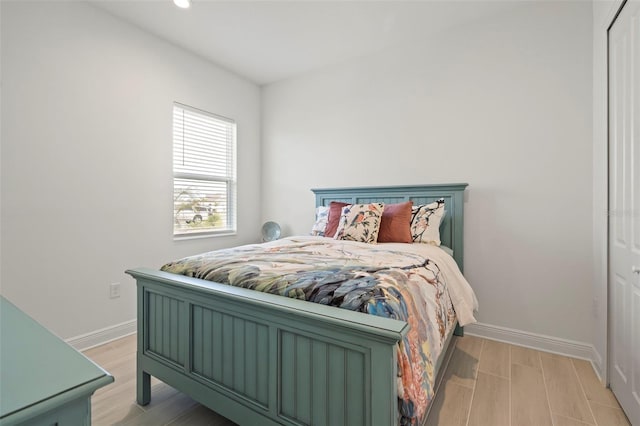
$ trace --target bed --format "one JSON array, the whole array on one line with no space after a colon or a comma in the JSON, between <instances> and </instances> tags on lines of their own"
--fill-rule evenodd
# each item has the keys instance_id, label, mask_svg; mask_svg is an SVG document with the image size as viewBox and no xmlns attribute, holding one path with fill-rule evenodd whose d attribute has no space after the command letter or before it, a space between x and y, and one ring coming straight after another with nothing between
<instances>
[{"instance_id":1,"label":"bed","mask_svg":"<svg viewBox=\"0 0 640 426\"><path fill-rule=\"evenodd\" d=\"M213 410L241 425L398 425L398 344L406 338L410 328L407 322L217 283L197 278L144 268L127 270L137 281L138 300L137 402L141 405L149 404L151 396L150 376L154 376L188 395ZM446 208L440 232L441 243L453 250L453 257L461 271L463 264L463 196L466 184L315 189L316 206L327 206L333 200L352 204L380 202L389 204L411 201L415 204L427 204L443 198ZM436 387L452 350L442 350L434 363ZM445 336L443 348L450 348L453 331ZM419 418L420 423L426 421L426 413ZM462 329L456 326L455 333L462 335Z\"/></svg>"}]
</instances>

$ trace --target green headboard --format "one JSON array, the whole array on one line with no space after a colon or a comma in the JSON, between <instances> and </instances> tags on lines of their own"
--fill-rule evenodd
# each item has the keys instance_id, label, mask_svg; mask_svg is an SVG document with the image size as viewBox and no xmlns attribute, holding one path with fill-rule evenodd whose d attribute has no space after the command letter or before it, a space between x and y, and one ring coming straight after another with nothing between
<instances>
[{"instance_id":1,"label":"green headboard","mask_svg":"<svg viewBox=\"0 0 640 426\"><path fill-rule=\"evenodd\" d=\"M468 184L464 183L456 184L444 184L401 186L367 187L335 188L312 189L316 197L316 206L328 206L331 201L340 201L355 204L376 202L393 203L412 201L414 205L425 204L444 198L446 213L440 229L442 244L452 249L454 254L453 256L461 271L463 270L463 254L464 250L463 239L463 193Z\"/></svg>"}]
</instances>

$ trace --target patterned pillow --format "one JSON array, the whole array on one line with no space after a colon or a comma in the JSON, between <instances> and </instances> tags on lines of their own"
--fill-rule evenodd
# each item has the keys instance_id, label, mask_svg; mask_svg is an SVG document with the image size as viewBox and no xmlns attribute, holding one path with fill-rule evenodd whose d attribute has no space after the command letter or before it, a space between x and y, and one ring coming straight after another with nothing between
<instances>
[{"instance_id":1,"label":"patterned pillow","mask_svg":"<svg viewBox=\"0 0 640 426\"><path fill-rule=\"evenodd\" d=\"M412 210L411 229L412 239L414 243L426 243L439 246L441 244L439 227L445 212L444 200L440 200L424 205L414 206Z\"/></svg>"},{"instance_id":2,"label":"patterned pillow","mask_svg":"<svg viewBox=\"0 0 640 426\"><path fill-rule=\"evenodd\" d=\"M339 225L334 238L340 240L346 240L370 243L376 243L379 231L384 205L383 203L372 203L368 204L356 204L343 207Z\"/></svg>"},{"instance_id":3,"label":"patterned pillow","mask_svg":"<svg viewBox=\"0 0 640 426\"><path fill-rule=\"evenodd\" d=\"M329 207L325 206L320 206L316 208L316 219L311 231L311 235L318 236L325 236L325 231L328 221Z\"/></svg>"}]
</instances>

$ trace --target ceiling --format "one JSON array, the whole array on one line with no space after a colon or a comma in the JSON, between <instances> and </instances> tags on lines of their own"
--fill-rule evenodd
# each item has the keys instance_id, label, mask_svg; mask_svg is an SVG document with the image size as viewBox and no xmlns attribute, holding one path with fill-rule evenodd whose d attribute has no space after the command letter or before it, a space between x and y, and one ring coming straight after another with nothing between
<instances>
[{"instance_id":1,"label":"ceiling","mask_svg":"<svg viewBox=\"0 0 640 426\"><path fill-rule=\"evenodd\" d=\"M460 0L424 1L319 1L300 0L276 1L232 1L192 0L192 8L184 10L174 6L172 0L121 1L107 0L93 0L93 4L102 9L170 42L261 85L272 83L393 46L432 35L446 28L498 13L510 4L505 1Z\"/></svg>"}]
</instances>

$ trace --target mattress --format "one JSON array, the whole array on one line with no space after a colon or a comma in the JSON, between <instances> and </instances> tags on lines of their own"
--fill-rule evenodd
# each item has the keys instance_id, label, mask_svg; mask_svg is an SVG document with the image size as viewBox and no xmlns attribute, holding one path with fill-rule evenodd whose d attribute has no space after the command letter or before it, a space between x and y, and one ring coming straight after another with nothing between
<instances>
[{"instance_id":1,"label":"mattress","mask_svg":"<svg viewBox=\"0 0 640 426\"><path fill-rule=\"evenodd\" d=\"M460 272L453 258L440 248L426 244L410 244L388 243L375 245L327 238L302 236L286 238L268 243L243 246L200 254L168 263L160 269L164 271L351 310L404 321L410 325L410 330L398 346L398 389L400 424L417 424L423 418L434 395L436 363L457 320L462 326L475 321L474 311L477 307L477 301L471 288Z\"/></svg>"}]
</instances>

